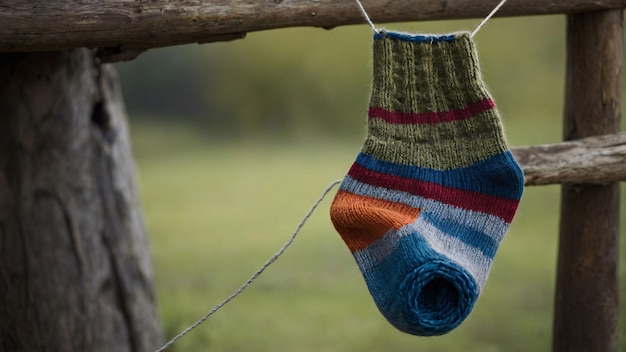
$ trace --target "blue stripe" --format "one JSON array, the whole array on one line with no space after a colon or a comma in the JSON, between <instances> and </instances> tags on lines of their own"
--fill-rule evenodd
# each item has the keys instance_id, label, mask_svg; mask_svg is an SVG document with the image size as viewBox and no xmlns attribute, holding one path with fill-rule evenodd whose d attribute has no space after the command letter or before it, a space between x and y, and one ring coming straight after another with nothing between
<instances>
[{"instance_id":1,"label":"blue stripe","mask_svg":"<svg viewBox=\"0 0 626 352\"><path fill-rule=\"evenodd\" d=\"M488 258L493 259L499 246L499 243L491 237L484 233L471 228L466 225L453 220L439 217L434 212L423 211L420 215L425 220L443 232L452 237L456 238L462 242L479 250Z\"/></svg>"},{"instance_id":2,"label":"blue stripe","mask_svg":"<svg viewBox=\"0 0 626 352\"><path fill-rule=\"evenodd\" d=\"M388 38L396 40L425 43L453 42L456 38L455 35L413 35L404 33L392 32L381 31L374 34L374 39L381 39Z\"/></svg>"},{"instance_id":3,"label":"blue stripe","mask_svg":"<svg viewBox=\"0 0 626 352\"><path fill-rule=\"evenodd\" d=\"M395 163L377 159L370 155L361 152L357 157L356 163L370 170L386 174L428 182L436 183L443 186L510 199L520 200L523 189L523 175L511 153L506 151L469 166L447 170L439 170Z\"/></svg>"}]
</instances>

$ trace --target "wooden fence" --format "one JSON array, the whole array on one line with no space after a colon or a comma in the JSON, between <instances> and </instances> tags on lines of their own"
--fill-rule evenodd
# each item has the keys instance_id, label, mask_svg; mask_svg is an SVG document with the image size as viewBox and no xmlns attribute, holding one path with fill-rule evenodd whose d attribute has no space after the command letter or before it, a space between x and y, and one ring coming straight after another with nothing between
<instances>
[{"instance_id":1,"label":"wooden fence","mask_svg":"<svg viewBox=\"0 0 626 352\"><path fill-rule=\"evenodd\" d=\"M541 14L567 14L567 64L563 143L517 148L513 150L525 173L526 185L562 184L560 235L554 318L553 351L619 351L619 325L618 246L619 228L619 182L626 180L626 132L619 132L621 95L620 81L623 59L623 10L626 0L510 0L496 16L523 16ZM85 1L78 3L72 0L0 0L0 52L41 52L83 47L97 48L97 54L103 62L130 59L149 48L195 42L202 43L243 38L247 32L294 26L312 26L330 28L340 25L362 23L362 17L353 1L320 0L316 1L294 0L252 1L237 0L177 1ZM397 21L472 18L482 18L497 4L497 0L434 1L430 0L367 0L363 1L375 23Z\"/></svg>"}]
</instances>

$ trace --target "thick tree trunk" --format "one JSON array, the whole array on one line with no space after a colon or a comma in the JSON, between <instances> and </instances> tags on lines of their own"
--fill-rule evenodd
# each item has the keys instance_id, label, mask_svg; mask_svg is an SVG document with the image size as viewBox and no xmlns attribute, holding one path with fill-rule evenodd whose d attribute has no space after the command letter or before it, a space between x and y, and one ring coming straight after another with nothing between
<instances>
[{"instance_id":1,"label":"thick tree trunk","mask_svg":"<svg viewBox=\"0 0 626 352\"><path fill-rule=\"evenodd\" d=\"M152 351L162 342L152 285L152 274L147 239L138 202L123 103L114 70L95 61L93 52L85 48L70 51L26 54L0 54L0 351Z\"/></svg>"}]
</instances>

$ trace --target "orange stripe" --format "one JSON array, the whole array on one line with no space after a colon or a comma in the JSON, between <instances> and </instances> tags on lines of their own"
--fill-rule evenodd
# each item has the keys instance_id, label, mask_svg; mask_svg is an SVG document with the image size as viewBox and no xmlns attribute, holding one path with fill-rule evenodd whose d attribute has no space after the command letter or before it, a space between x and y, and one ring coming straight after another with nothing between
<instances>
[{"instance_id":1,"label":"orange stripe","mask_svg":"<svg viewBox=\"0 0 626 352\"><path fill-rule=\"evenodd\" d=\"M351 252L364 249L387 233L391 229L397 230L406 225L414 222L420 213L420 209L411 207L405 204L392 202L380 199L363 196L344 191L339 191L336 196L331 206L331 220Z\"/></svg>"}]
</instances>

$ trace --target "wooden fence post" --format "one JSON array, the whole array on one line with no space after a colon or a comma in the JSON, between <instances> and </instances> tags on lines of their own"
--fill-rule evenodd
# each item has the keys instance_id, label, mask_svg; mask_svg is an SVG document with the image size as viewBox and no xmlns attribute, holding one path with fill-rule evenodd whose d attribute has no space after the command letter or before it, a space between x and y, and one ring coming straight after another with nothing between
<instances>
[{"instance_id":1,"label":"wooden fence post","mask_svg":"<svg viewBox=\"0 0 626 352\"><path fill-rule=\"evenodd\" d=\"M55 52L0 54L0 352L80 351L101 352L153 352L163 340L152 285L152 271L146 233L139 205L123 100L114 69L97 61L93 50L76 49Z\"/></svg>"},{"instance_id":2,"label":"wooden fence post","mask_svg":"<svg viewBox=\"0 0 626 352\"><path fill-rule=\"evenodd\" d=\"M619 182L603 185L567 184L562 187L559 253L555 305L553 351L590 351L617 352L619 348L618 238L619 234ZM620 80L623 55L622 51L623 15L622 10L609 10L571 15L567 18L567 68L564 122L564 139L568 140L615 132L619 130L620 118Z\"/></svg>"}]
</instances>

